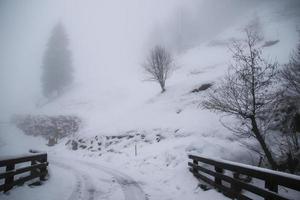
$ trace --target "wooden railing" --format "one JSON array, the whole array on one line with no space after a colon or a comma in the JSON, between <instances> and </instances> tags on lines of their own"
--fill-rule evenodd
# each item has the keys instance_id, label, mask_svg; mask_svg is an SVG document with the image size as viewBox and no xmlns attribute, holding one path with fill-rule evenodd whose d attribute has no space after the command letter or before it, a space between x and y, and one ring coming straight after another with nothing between
<instances>
[{"instance_id":1,"label":"wooden railing","mask_svg":"<svg viewBox=\"0 0 300 200\"><path fill-rule=\"evenodd\" d=\"M4 191L5 192L6 192L14 187L12 186L20 185L24 184L27 181L31 180L35 178L40 178L40 180L44 180L48 173L47 168L48 164L47 159L47 154L45 153L39 153L37 154L33 154L10 158L0 160L0 170L4 168L6 169L1 171L0 172L0 192ZM16 168L16 164L20 164L22 163L23 165L27 164L27 166L21 166L23 167Z\"/></svg>"},{"instance_id":2,"label":"wooden railing","mask_svg":"<svg viewBox=\"0 0 300 200\"><path fill-rule=\"evenodd\" d=\"M267 200L288 200L289 198L283 196L278 193L278 186L282 186L290 189L295 190L296 193L300 191L300 176L285 173L252 166L233 162L224 160L213 159L199 156L189 155L189 157L193 161L188 163L189 167L189 170L193 173L195 177L213 186L223 193L226 196L243 200L248 200L252 199L243 192L246 191L253 193ZM265 182L265 187L256 186L250 183L250 180L253 178L259 179ZM241 175L248 176L248 181L242 178L241 179ZM228 183L224 185L223 181ZM214 177L212 179L208 177ZM300 198L300 193L298 193L298 194ZM206 165L204 168L203 164Z\"/></svg>"}]
</instances>

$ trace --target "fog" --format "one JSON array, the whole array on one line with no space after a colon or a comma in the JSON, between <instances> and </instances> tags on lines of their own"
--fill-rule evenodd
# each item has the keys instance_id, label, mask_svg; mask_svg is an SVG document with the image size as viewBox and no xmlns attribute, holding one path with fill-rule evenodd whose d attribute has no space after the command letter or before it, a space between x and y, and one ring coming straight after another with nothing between
<instances>
[{"instance_id":1,"label":"fog","mask_svg":"<svg viewBox=\"0 0 300 200\"><path fill-rule=\"evenodd\" d=\"M140 92L142 90L153 94L153 89L142 82L143 78L140 66L149 49L156 44L161 44L167 47L176 54L186 49L197 45L217 35L228 26L239 20L249 9L265 1L255 0L251 1L241 0L166 0L102 0L98 1L94 0L81 1L77 0L29 0L25 1L9 0L0 0L0 73L1 115L22 112L29 112L35 108L38 101L42 98L40 81L41 73L41 65L46 45L52 29L56 23L61 22L65 25L69 37L75 73L75 81L73 85L73 89L80 87L86 88L94 86L98 92L108 91L112 93L120 91L131 93L134 97L145 94Z\"/></svg>"}]
</instances>

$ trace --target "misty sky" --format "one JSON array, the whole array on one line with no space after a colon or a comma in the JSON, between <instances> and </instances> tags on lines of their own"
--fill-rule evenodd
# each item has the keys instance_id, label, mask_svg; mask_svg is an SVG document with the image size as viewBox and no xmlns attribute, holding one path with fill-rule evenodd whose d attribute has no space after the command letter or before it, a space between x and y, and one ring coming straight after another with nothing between
<instances>
[{"instance_id":1,"label":"misty sky","mask_svg":"<svg viewBox=\"0 0 300 200\"><path fill-rule=\"evenodd\" d=\"M130 0L41 0L0 0L0 85L2 110L15 110L33 107L41 96L40 78L41 74L41 64L47 41L54 25L60 21L65 25L70 41L70 48L73 54L73 60L75 72L75 86L89 87L85 83L96 87L100 90L123 90L136 91L142 84L143 76L141 72L140 65L149 49L156 44L163 44L176 53L190 47L195 46L215 36L227 27L240 19L250 8L262 2L258 0L249 1L242 0Z\"/></svg>"}]
</instances>

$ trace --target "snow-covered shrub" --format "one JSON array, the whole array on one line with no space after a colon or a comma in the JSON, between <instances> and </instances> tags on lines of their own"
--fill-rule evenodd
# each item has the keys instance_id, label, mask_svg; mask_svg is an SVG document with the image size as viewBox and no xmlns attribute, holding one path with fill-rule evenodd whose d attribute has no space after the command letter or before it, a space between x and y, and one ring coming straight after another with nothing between
<instances>
[{"instance_id":1,"label":"snow-covered shrub","mask_svg":"<svg viewBox=\"0 0 300 200\"><path fill-rule=\"evenodd\" d=\"M14 115L11 120L13 124L14 124L26 134L36 136L40 135L48 139L54 139L56 144L58 138L59 139L65 137L68 135L75 133L79 130L81 124L81 120L79 117L75 116L57 115L59 116L36 115Z\"/></svg>"}]
</instances>

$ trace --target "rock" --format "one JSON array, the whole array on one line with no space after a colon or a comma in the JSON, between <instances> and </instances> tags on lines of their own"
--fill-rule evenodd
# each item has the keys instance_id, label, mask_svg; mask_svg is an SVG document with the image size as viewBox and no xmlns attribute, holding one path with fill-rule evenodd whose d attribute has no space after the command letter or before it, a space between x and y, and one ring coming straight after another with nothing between
<instances>
[{"instance_id":1,"label":"rock","mask_svg":"<svg viewBox=\"0 0 300 200\"><path fill-rule=\"evenodd\" d=\"M213 84L211 83L205 83L207 84L202 84L200 87L196 88L191 91L192 93L196 93L202 91L204 91L211 87Z\"/></svg>"},{"instance_id":2,"label":"rock","mask_svg":"<svg viewBox=\"0 0 300 200\"><path fill-rule=\"evenodd\" d=\"M78 148L78 143L76 141L72 140L71 146L72 144L72 150L77 150Z\"/></svg>"}]
</instances>

